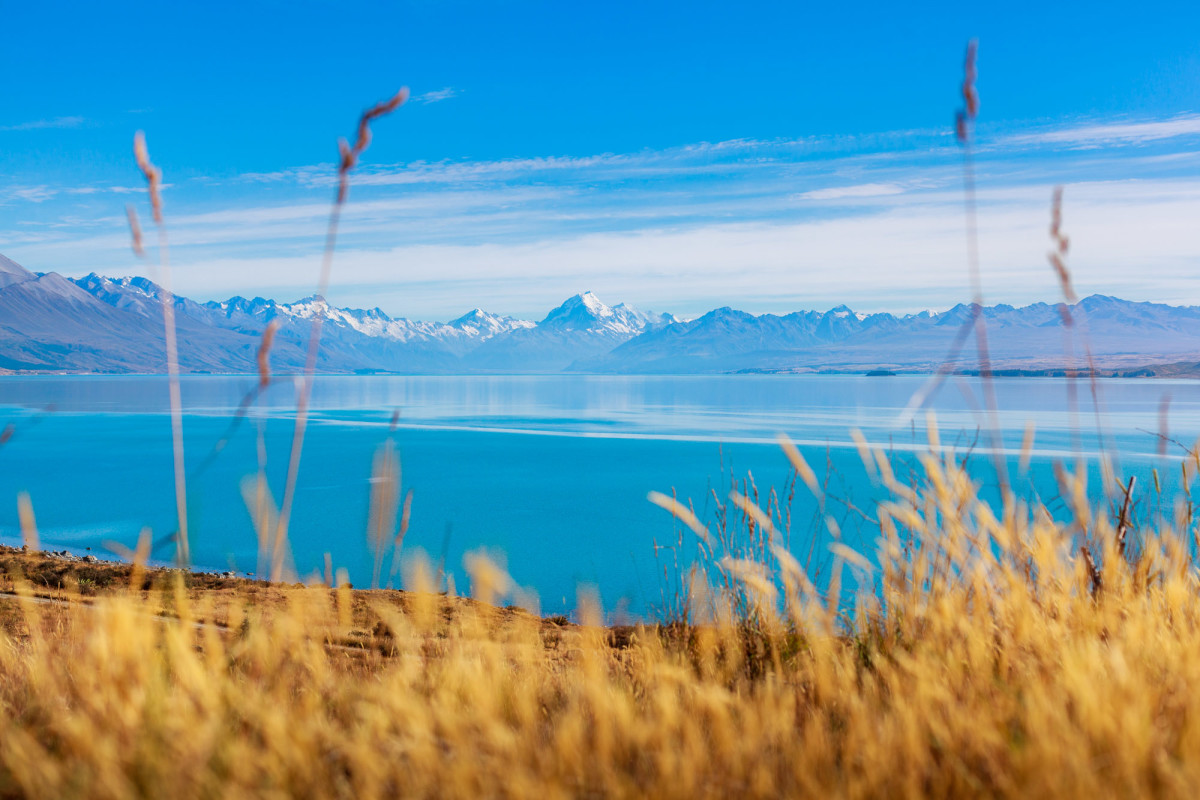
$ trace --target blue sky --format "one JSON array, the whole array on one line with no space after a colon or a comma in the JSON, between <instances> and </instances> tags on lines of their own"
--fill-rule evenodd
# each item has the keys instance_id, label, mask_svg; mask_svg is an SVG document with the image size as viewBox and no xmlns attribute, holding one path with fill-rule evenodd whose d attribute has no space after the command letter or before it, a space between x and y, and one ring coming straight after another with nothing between
<instances>
[{"instance_id":1,"label":"blue sky","mask_svg":"<svg viewBox=\"0 0 1200 800\"><path fill-rule=\"evenodd\" d=\"M860 310L912 311L966 300L960 150L950 132L965 42L978 36L981 108L976 134L986 299L1017 303L1058 299L1046 258L1050 189L1065 183L1064 219L1078 288L1155 301L1200 304L1200 10L1195 3L936 4L436 2L334 4L307 0L249 3L20 3L0 0L6 35L0 53L0 251L39 272L151 274L129 251L123 205L146 202L131 156L132 133L142 128L163 172L176 290L202 300L256 293L291 300L314 291L338 137L350 134L360 110L407 84L415 100L379 124L353 186L330 299L416 318L447 319L475 306L535 318L569 294L591 288L605 300L689 315L727 304L762 313L847 304Z\"/></svg>"}]
</instances>

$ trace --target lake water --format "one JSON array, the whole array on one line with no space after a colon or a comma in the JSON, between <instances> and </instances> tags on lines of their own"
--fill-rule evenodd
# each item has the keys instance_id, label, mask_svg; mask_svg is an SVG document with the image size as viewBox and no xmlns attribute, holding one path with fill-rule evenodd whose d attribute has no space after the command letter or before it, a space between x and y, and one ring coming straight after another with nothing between
<instances>
[{"instance_id":1,"label":"lake water","mask_svg":"<svg viewBox=\"0 0 1200 800\"><path fill-rule=\"evenodd\" d=\"M579 585L596 587L606 608L648 614L660 603L664 552L654 547L675 541L674 520L645 499L651 489L694 499L703 516L712 514L712 489L724 500L731 477L752 473L759 488L785 485L791 469L774 439L781 431L793 437L814 467L832 466L836 497L868 512L881 494L862 467L849 431L859 428L871 443L892 447L901 461L925 445L925 412L906 420L903 411L926 377L801 376L627 377L602 376L318 377L290 535L299 575L323 572L326 552L361 587L371 582L372 560L365 534L373 453L390 435L400 451L404 487L415 495L404 556L423 550L466 590L463 554L482 548L505 561L515 581L537 594L544 614L572 610ZM106 554L113 541L132 548L144 526L160 538L174 530L173 476L166 380L157 376L0 377L0 427L12 424L12 438L0 447L0 541L20 541L15 496L25 490L32 498L43 547ZM1200 383L1188 381L1100 380L1099 437L1087 381L1077 383L1078 411L1071 413L1065 379L1008 378L995 380L1003 437L1013 463L1029 420L1036 426L1031 488L1055 508L1051 462L1080 452L1095 456L1103 444L1119 455L1120 469L1149 485L1151 467L1173 482L1182 449L1159 456L1160 417L1166 402L1169 436L1190 445L1200 433ZM218 454L212 454L254 378L195 376L182 380L193 563L210 569L256 570L257 540L240 491L241 480L259 469L258 430L264 434L267 476L277 498L282 494L294 417L295 384L283 380L267 390ZM952 378L930 398L944 443L975 450L970 463L982 484L995 487L977 380ZM791 503L793 551L807 548L816 505L801 491ZM850 544L870 553L874 533L853 527L854 513L843 512ZM174 550L166 541L155 555L167 561Z\"/></svg>"}]
</instances>

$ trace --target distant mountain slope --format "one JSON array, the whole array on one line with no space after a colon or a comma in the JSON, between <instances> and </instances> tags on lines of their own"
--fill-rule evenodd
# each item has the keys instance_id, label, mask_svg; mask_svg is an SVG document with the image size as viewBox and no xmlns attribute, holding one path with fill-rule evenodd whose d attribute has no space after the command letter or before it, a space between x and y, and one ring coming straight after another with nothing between
<instances>
[{"instance_id":1,"label":"distant mountain slope","mask_svg":"<svg viewBox=\"0 0 1200 800\"><path fill-rule=\"evenodd\" d=\"M638 373L679 373L754 370L850 369L887 366L930 370L942 362L972 311L968 305L959 305L943 313L896 316L888 314L859 315L842 306L820 315L815 312L757 316L727 308L717 309L697 319L650 330L598 357L578 360L571 368L580 371ZM1084 364L1083 339L1085 335L1097 359L1105 365L1132 364L1200 352L1200 308L1132 302L1095 294L1070 307L1077 325L1073 340L1075 366ZM1066 361L1066 331L1058 307L1040 303L1021 308L1001 304L983 309L994 366L1062 366ZM978 368L973 335L963 346L957 362L964 368Z\"/></svg>"},{"instance_id":2,"label":"distant mountain slope","mask_svg":"<svg viewBox=\"0 0 1200 800\"><path fill-rule=\"evenodd\" d=\"M162 372L165 368L165 347L160 314L157 324L151 318L106 304L75 284L54 273L39 275L26 271L5 258L3 266L3 285L0 289L0 368L16 370L56 370L78 372ZM188 349L186 367L190 371L226 369L229 362L237 357L242 344L234 337L203 328L196 330L180 325L181 337L199 333L195 346Z\"/></svg>"},{"instance_id":3,"label":"distant mountain slope","mask_svg":"<svg viewBox=\"0 0 1200 800\"><path fill-rule=\"evenodd\" d=\"M860 314L843 305L830 310L754 315L724 306L692 320L642 312L624 304L609 307L589 291L568 299L537 323L474 310L450 322L425 322L391 317L379 309L326 308L318 368L324 372L469 373L519 372L678 373L845 371L877 369L929 370L940 364L972 311L962 304L943 312L906 315ZM95 274L72 281L53 273L36 274L0 255L0 371L159 372L166 370L160 286L144 278L109 279ZM186 372L252 372L263 329L274 320L280 326L271 355L273 370L284 373L302 370L312 323L323 303L315 296L287 304L259 297L200 303L178 296L173 299L179 335L181 368ZM1095 294L1073 305L1075 366L1083 365L1082 337L1085 331L1099 367L1129 369L1158 363L1177 371L1200 361L1200 308L1131 302ZM994 368L1041 371L1065 367L1067 334L1058 306L1039 303L1021 308L1001 304L984 309ZM956 365L965 370L977 369L974 340L968 337Z\"/></svg>"},{"instance_id":4,"label":"distant mountain slope","mask_svg":"<svg viewBox=\"0 0 1200 800\"><path fill-rule=\"evenodd\" d=\"M16 283L22 282L32 279L35 275L4 256L0 254L0 288Z\"/></svg>"}]
</instances>

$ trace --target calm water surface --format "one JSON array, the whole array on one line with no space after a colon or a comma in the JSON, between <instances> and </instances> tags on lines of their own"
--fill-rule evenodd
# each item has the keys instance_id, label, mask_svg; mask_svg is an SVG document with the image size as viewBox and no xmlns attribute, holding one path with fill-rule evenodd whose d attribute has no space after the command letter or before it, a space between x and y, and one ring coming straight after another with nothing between
<instances>
[{"instance_id":1,"label":"calm water surface","mask_svg":"<svg viewBox=\"0 0 1200 800\"><path fill-rule=\"evenodd\" d=\"M654 545L674 541L672 519L644 499L652 489L694 498L698 509L712 511L712 489L724 499L731 477L752 473L759 487L783 486L790 470L774 439L783 431L800 444L811 464L833 466L836 496L868 511L881 494L863 469L849 431L859 428L871 443L892 447L901 462L926 445L924 411L910 419L903 411L926 378L835 376L606 377L602 376L426 377L318 377L291 532L296 568L302 576L322 570L326 553L360 585L370 584L372 562L365 536L372 454L391 435L401 454L404 486L414 492L412 522L403 553L425 552L466 589L463 554L482 548L505 560L516 582L535 591L546 614L572 609L579 585L596 586L606 607L647 614L660 601L661 571ZM12 423L13 437L0 448L0 541L19 541L15 497L30 492L44 546L105 554L114 542L132 547L144 526L162 539L175 528L166 379L155 377L0 377L0 427ZM1160 420L1165 401L1170 437L1191 444L1200 432L1200 383L1189 381L1101 380L1098 416L1085 381L1078 386L1079 409L1072 413L1064 379L997 379L1001 429L1013 464L1029 421L1037 429L1030 489L1054 508L1053 460L1098 453L1103 445L1118 454L1121 470L1148 478L1155 465L1167 481L1178 475L1178 449L1158 455ZM284 381L269 388L218 454L212 453L254 378L196 376L183 381L193 561L204 567L255 571L257 541L239 489L242 479L258 470L258 432L264 436L267 475L277 497L282 493L294 417L295 385ZM931 398L943 442L974 453L970 462L979 481L994 489L978 381L951 379ZM793 503L793 550L807 552L813 504L798 493ZM848 525L847 535L859 549L872 551L874 533ZM170 559L172 546L164 540L157 556Z\"/></svg>"}]
</instances>

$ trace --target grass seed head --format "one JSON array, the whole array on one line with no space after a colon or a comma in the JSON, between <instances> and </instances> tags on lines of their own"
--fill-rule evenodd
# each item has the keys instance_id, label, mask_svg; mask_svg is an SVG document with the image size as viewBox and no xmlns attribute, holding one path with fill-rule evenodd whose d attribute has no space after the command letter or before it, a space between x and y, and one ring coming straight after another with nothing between
<instances>
[{"instance_id":1,"label":"grass seed head","mask_svg":"<svg viewBox=\"0 0 1200 800\"><path fill-rule=\"evenodd\" d=\"M281 324L278 320L271 320L263 331L261 341L256 356L260 390L265 388L270 384L269 354L275 336Z\"/></svg>"},{"instance_id":2,"label":"grass seed head","mask_svg":"<svg viewBox=\"0 0 1200 800\"><path fill-rule=\"evenodd\" d=\"M370 122L399 108L409 97L408 87L402 87L391 99L379 103L364 112L360 117L353 147L344 139L339 139L339 164L338 173L339 177L338 204L344 203L347 195L349 186L348 177L351 170L356 166L359 157L369 145L371 140Z\"/></svg>"},{"instance_id":3,"label":"grass seed head","mask_svg":"<svg viewBox=\"0 0 1200 800\"><path fill-rule=\"evenodd\" d=\"M1050 234L1054 249L1047 256L1059 281L1062 293L1066 303L1076 303L1078 298L1073 287L1071 276L1065 260L1069 251L1069 238L1062 232L1062 208L1063 186L1056 186L1052 195L1052 200ZM1066 325L1072 325L1070 312L1064 306L1060 306L1060 312Z\"/></svg>"},{"instance_id":4,"label":"grass seed head","mask_svg":"<svg viewBox=\"0 0 1200 800\"><path fill-rule=\"evenodd\" d=\"M968 44L964 61L964 74L961 90L964 106L956 113L955 124L956 137L961 144L968 144L970 137L970 125L976 118L979 108L979 96L975 84L977 77L976 59L977 51L977 40L972 39Z\"/></svg>"},{"instance_id":5,"label":"grass seed head","mask_svg":"<svg viewBox=\"0 0 1200 800\"><path fill-rule=\"evenodd\" d=\"M126 209L127 217L130 229L131 239L131 247L136 256L140 257L144 257L143 236L141 226L134 207L132 204L127 204Z\"/></svg>"},{"instance_id":6,"label":"grass seed head","mask_svg":"<svg viewBox=\"0 0 1200 800\"><path fill-rule=\"evenodd\" d=\"M163 224L162 207L160 190L162 173L150 160L143 132L139 131L135 134L134 143L134 152L136 161L147 182L155 224L159 225Z\"/></svg>"}]
</instances>

